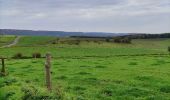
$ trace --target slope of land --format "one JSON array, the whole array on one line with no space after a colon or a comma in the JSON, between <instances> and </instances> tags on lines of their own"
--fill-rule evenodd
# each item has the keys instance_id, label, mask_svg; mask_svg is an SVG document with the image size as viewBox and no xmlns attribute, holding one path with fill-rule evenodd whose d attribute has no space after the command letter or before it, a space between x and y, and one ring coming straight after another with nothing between
<instances>
[{"instance_id":1,"label":"slope of land","mask_svg":"<svg viewBox=\"0 0 170 100\"><path fill-rule=\"evenodd\" d=\"M7 45L14 41L15 37L15 36L10 35L6 35L4 36L0 36L0 47L6 45Z\"/></svg>"},{"instance_id":2,"label":"slope of land","mask_svg":"<svg viewBox=\"0 0 170 100\"><path fill-rule=\"evenodd\" d=\"M166 100L170 99L170 57L167 48L169 46L170 40L169 38L165 39L137 39L133 40L131 44L124 44L120 43L106 42L105 39L81 39L67 38L45 37L21 37L19 43L14 47L4 48L0 48L0 55L9 58L6 62L7 72L8 70L9 75L5 77L0 77L0 99L14 99L21 100L26 98L31 100L44 99L74 100L143 100ZM49 93L46 89L45 83L44 66L45 58L31 58L33 53L40 53L43 57L47 52L51 52L52 56L52 78L53 92ZM28 59L11 59L16 53L20 53Z\"/></svg>"},{"instance_id":3,"label":"slope of land","mask_svg":"<svg viewBox=\"0 0 170 100\"><path fill-rule=\"evenodd\" d=\"M20 36L16 36L16 38L9 44L5 45L1 47L0 48L3 48L15 46L18 42L20 38Z\"/></svg>"}]
</instances>

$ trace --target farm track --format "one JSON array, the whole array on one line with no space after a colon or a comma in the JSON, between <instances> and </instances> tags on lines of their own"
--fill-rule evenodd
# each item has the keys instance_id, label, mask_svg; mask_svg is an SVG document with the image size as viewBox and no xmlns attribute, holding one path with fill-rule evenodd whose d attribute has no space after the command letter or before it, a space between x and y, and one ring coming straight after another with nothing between
<instances>
[{"instance_id":1,"label":"farm track","mask_svg":"<svg viewBox=\"0 0 170 100\"><path fill-rule=\"evenodd\" d=\"M21 37L22 36L17 36L13 42L7 45L0 47L1 48L6 48L11 47L17 44L19 40Z\"/></svg>"}]
</instances>

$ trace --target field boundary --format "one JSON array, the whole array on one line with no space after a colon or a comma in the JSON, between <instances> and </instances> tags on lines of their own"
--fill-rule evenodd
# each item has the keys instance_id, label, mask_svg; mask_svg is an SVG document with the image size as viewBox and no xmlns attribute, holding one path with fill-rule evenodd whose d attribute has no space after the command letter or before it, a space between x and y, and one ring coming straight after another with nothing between
<instances>
[{"instance_id":1,"label":"field boundary","mask_svg":"<svg viewBox=\"0 0 170 100\"><path fill-rule=\"evenodd\" d=\"M66 58L71 59L69 58L76 59L80 59L95 58L105 58L120 57L144 57L142 56L151 57L170 57L170 55L168 54L158 53L160 54L138 54L124 55L118 55L104 56L80 56L82 57L78 56L73 56L75 57L71 56L64 56L66 57L58 56L59 57L55 56L57 57L51 57L57 59L63 58ZM8 57L8 59L34 59L34 57L28 56L23 56L22 58L18 58ZM47 58L44 56L43 56L39 59L43 58ZM35 58L38 59L40 58Z\"/></svg>"}]
</instances>

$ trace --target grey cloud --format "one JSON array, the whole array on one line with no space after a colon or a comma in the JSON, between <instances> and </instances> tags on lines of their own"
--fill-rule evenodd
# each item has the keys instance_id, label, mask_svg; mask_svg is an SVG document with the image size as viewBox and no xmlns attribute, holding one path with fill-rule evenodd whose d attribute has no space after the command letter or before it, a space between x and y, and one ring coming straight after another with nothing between
<instances>
[{"instance_id":1,"label":"grey cloud","mask_svg":"<svg viewBox=\"0 0 170 100\"><path fill-rule=\"evenodd\" d=\"M0 0L0 28L16 28L37 29L58 30L75 31L79 30L80 31L97 31L118 32L122 31L125 32L136 32L137 30L141 32L165 32L170 31L169 27L170 25L170 0Z\"/></svg>"}]
</instances>

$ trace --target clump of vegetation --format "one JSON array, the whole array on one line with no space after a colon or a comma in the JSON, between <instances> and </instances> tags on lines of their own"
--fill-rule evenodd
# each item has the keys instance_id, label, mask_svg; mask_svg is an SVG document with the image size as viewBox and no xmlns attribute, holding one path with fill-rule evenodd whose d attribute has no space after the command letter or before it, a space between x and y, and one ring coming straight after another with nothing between
<instances>
[{"instance_id":1,"label":"clump of vegetation","mask_svg":"<svg viewBox=\"0 0 170 100\"><path fill-rule=\"evenodd\" d=\"M168 52L170 53L170 45L168 48Z\"/></svg>"},{"instance_id":2,"label":"clump of vegetation","mask_svg":"<svg viewBox=\"0 0 170 100\"><path fill-rule=\"evenodd\" d=\"M99 65L94 68L106 68L106 66L103 66Z\"/></svg>"},{"instance_id":3,"label":"clump of vegetation","mask_svg":"<svg viewBox=\"0 0 170 100\"><path fill-rule=\"evenodd\" d=\"M138 65L138 63L136 62L131 62L127 65Z\"/></svg>"},{"instance_id":4,"label":"clump of vegetation","mask_svg":"<svg viewBox=\"0 0 170 100\"><path fill-rule=\"evenodd\" d=\"M75 86L74 85L73 90L78 91L82 91L86 90L86 88L81 86Z\"/></svg>"},{"instance_id":5,"label":"clump of vegetation","mask_svg":"<svg viewBox=\"0 0 170 100\"><path fill-rule=\"evenodd\" d=\"M33 86L25 86L20 90L25 94L22 96L22 100L61 100L61 98L62 96L58 94L59 93L52 95L54 94L49 94L47 91L37 88Z\"/></svg>"},{"instance_id":6,"label":"clump of vegetation","mask_svg":"<svg viewBox=\"0 0 170 100\"><path fill-rule=\"evenodd\" d=\"M76 100L87 100L81 95L80 94L77 98L76 96Z\"/></svg>"},{"instance_id":7,"label":"clump of vegetation","mask_svg":"<svg viewBox=\"0 0 170 100\"><path fill-rule=\"evenodd\" d=\"M121 93L121 95L125 95L129 96L138 97L146 96L152 93L151 92L151 91L141 89L137 88L131 88L129 89L128 89Z\"/></svg>"},{"instance_id":8,"label":"clump of vegetation","mask_svg":"<svg viewBox=\"0 0 170 100\"><path fill-rule=\"evenodd\" d=\"M58 100L64 100L65 95L61 86L60 85L56 87L54 91L55 99Z\"/></svg>"},{"instance_id":9,"label":"clump of vegetation","mask_svg":"<svg viewBox=\"0 0 170 100\"><path fill-rule=\"evenodd\" d=\"M145 81L152 81L153 79L153 77L149 76L139 76L135 77L136 80Z\"/></svg>"},{"instance_id":10,"label":"clump of vegetation","mask_svg":"<svg viewBox=\"0 0 170 100\"><path fill-rule=\"evenodd\" d=\"M56 41L52 41L52 44L57 44L57 42Z\"/></svg>"},{"instance_id":11,"label":"clump of vegetation","mask_svg":"<svg viewBox=\"0 0 170 100\"><path fill-rule=\"evenodd\" d=\"M83 65L79 67L85 68L92 67L90 66Z\"/></svg>"},{"instance_id":12,"label":"clump of vegetation","mask_svg":"<svg viewBox=\"0 0 170 100\"><path fill-rule=\"evenodd\" d=\"M107 98L113 96L113 88L111 87L107 87L103 88L100 92L100 99L102 97Z\"/></svg>"},{"instance_id":13,"label":"clump of vegetation","mask_svg":"<svg viewBox=\"0 0 170 100\"><path fill-rule=\"evenodd\" d=\"M41 53L37 52L35 53L33 53L32 56L34 58L41 58Z\"/></svg>"},{"instance_id":14,"label":"clump of vegetation","mask_svg":"<svg viewBox=\"0 0 170 100\"><path fill-rule=\"evenodd\" d=\"M160 88L160 91L166 93L170 93L170 86L164 86Z\"/></svg>"},{"instance_id":15,"label":"clump of vegetation","mask_svg":"<svg viewBox=\"0 0 170 100\"><path fill-rule=\"evenodd\" d=\"M37 97L38 90L34 87L32 86L30 87L24 87L21 89L24 94L22 98L23 100L27 100L32 99L33 100L34 99L35 100Z\"/></svg>"},{"instance_id":16,"label":"clump of vegetation","mask_svg":"<svg viewBox=\"0 0 170 100\"><path fill-rule=\"evenodd\" d=\"M110 39L108 38L105 39L106 42L110 42Z\"/></svg>"},{"instance_id":17,"label":"clump of vegetation","mask_svg":"<svg viewBox=\"0 0 170 100\"><path fill-rule=\"evenodd\" d=\"M14 78L10 78L12 79L8 79L3 82L7 85L10 85L17 82L18 81Z\"/></svg>"},{"instance_id":18,"label":"clump of vegetation","mask_svg":"<svg viewBox=\"0 0 170 100\"><path fill-rule=\"evenodd\" d=\"M79 45L81 41L77 39L73 40L66 40L60 41L61 44L65 44L74 45Z\"/></svg>"},{"instance_id":19,"label":"clump of vegetation","mask_svg":"<svg viewBox=\"0 0 170 100\"><path fill-rule=\"evenodd\" d=\"M110 90L104 90L103 93L104 94L108 96L112 96L112 91Z\"/></svg>"},{"instance_id":20,"label":"clump of vegetation","mask_svg":"<svg viewBox=\"0 0 170 100\"><path fill-rule=\"evenodd\" d=\"M52 44L58 44L59 42L59 38L54 39L56 40L51 41Z\"/></svg>"},{"instance_id":21,"label":"clump of vegetation","mask_svg":"<svg viewBox=\"0 0 170 100\"><path fill-rule=\"evenodd\" d=\"M62 80L67 79L67 76L62 75L62 76L57 77L57 79L61 79Z\"/></svg>"},{"instance_id":22,"label":"clump of vegetation","mask_svg":"<svg viewBox=\"0 0 170 100\"><path fill-rule=\"evenodd\" d=\"M116 37L115 39L114 37L114 42L117 43L131 43L131 38L127 37Z\"/></svg>"},{"instance_id":23,"label":"clump of vegetation","mask_svg":"<svg viewBox=\"0 0 170 100\"><path fill-rule=\"evenodd\" d=\"M79 45L80 44L80 40L76 40L75 45Z\"/></svg>"},{"instance_id":24,"label":"clump of vegetation","mask_svg":"<svg viewBox=\"0 0 170 100\"><path fill-rule=\"evenodd\" d=\"M21 53L16 53L13 57L13 58L18 59L23 58L23 54Z\"/></svg>"},{"instance_id":25,"label":"clump of vegetation","mask_svg":"<svg viewBox=\"0 0 170 100\"><path fill-rule=\"evenodd\" d=\"M14 95L15 93L16 92L9 91L9 92L5 94L5 99L8 99L6 98L10 99L8 98Z\"/></svg>"},{"instance_id":26,"label":"clump of vegetation","mask_svg":"<svg viewBox=\"0 0 170 100\"><path fill-rule=\"evenodd\" d=\"M81 71L83 72L79 72L78 74L83 75L91 74L92 73L85 72Z\"/></svg>"},{"instance_id":27,"label":"clump of vegetation","mask_svg":"<svg viewBox=\"0 0 170 100\"><path fill-rule=\"evenodd\" d=\"M73 43L73 44L78 45L80 44L80 40L75 40Z\"/></svg>"}]
</instances>

